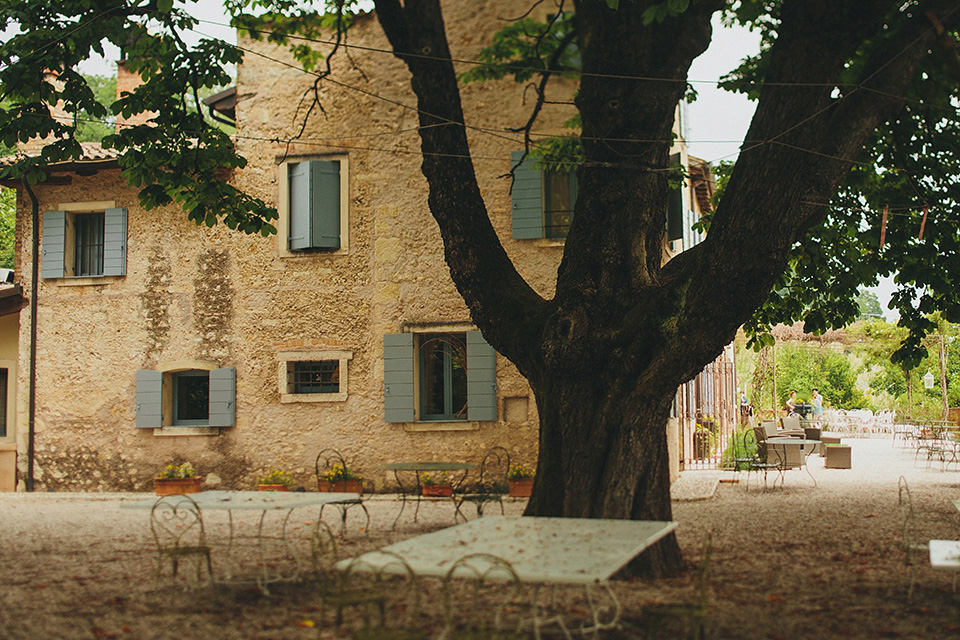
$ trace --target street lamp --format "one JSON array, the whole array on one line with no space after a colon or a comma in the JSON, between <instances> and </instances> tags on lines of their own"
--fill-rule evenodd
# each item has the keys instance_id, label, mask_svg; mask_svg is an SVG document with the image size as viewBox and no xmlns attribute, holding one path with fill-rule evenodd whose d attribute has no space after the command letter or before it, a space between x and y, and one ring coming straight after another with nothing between
<instances>
[{"instance_id":1,"label":"street lamp","mask_svg":"<svg viewBox=\"0 0 960 640\"><path fill-rule=\"evenodd\" d=\"M923 376L924 387L927 389L933 389L935 380L933 373L929 371Z\"/></svg>"}]
</instances>

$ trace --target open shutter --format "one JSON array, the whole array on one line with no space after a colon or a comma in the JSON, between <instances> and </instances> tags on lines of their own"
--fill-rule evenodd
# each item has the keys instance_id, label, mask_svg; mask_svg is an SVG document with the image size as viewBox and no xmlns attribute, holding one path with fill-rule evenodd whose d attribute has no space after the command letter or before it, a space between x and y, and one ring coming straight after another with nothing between
<instances>
[{"instance_id":1,"label":"open shutter","mask_svg":"<svg viewBox=\"0 0 960 640\"><path fill-rule=\"evenodd\" d=\"M667 218L666 224L667 230L667 240L672 241L682 239L684 231L683 218L683 201L682 186L669 191L668 195ZM678 165L681 160L680 154L672 154L670 157L670 167Z\"/></svg>"},{"instance_id":2,"label":"open shutter","mask_svg":"<svg viewBox=\"0 0 960 640\"><path fill-rule=\"evenodd\" d=\"M104 255L103 276L126 276L127 215L127 210L120 208L111 208L105 210L104 223Z\"/></svg>"},{"instance_id":3,"label":"open shutter","mask_svg":"<svg viewBox=\"0 0 960 640\"><path fill-rule=\"evenodd\" d=\"M41 277L46 278L64 278L65 241L66 215L64 211L49 211L43 213L42 222L42 250L41 254L42 260Z\"/></svg>"},{"instance_id":4,"label":"open shutter","mask_svg":"<svg viewBox=\"0 0 960 640\"><path fill-rule=\"evenodd\" d=\"M310 166L313 221L312 232L312 247L319 248L338 249L340 245L340 163L336 161L311 161Z\"/></svg>"},{"instance_id":5,"label":"open shutter","mask_svg":"<svg viewBox=\"0 0 960 640\"><path fill-rule=\"evenodd\" d=\"M513 215L513 238L518 239L544 238L542 179L541 171L533 166L533 162L528 157L514 172L515 176L512 189ZM518 162L524 153L515 150L511 155L511 168Z\"/></svg>"},{"instance_id":6,"label":"open shutter","mask_svg":"<svg viewBox=\"0 0 960 640\"><path fill-rule=\"evenodd\" d=\"M211 370L209 374L209 393L208 426L215 427L231 427L236 425L236 369L232 367Z\"/></svg>"},{"instance_id":7,"label":"open shutter","mask_svg":"<svg viewBox=\"0 0 960 640\"><path fill-rule=\"evenodd\" d=\"M310 248L311 236L311 208L309 163L305 162L287 164L289 188L289 250L300 250Z\"/></svg>"},{"instance_id":8,"label":"open shutter","mask_svg":"<svg viewBox=\"0 0 960 640\"><path fill-rule=\"evenodd\" d=\"M414 333L386 334L384 338L384 418L386 422L413 422L415 418L414 377Z\"/></svg>"},{"instance_id":9,"label":"open shutter","mask_svg":"<svg viewBox=\"0 0 960 640\"><path fill-rule=\"evenodd\" d=\"M468 420L493 421L497 420L496 366L496 352L485 340L479 331L466 332L467 362L467 376Z\"/></svg>"},{"instance_id":10,"label":"open shutter","mask_svg":"<svg viewBox=\"0 0 960 640\"><path fill-rule=\"evenodd\" d=\"M159 428L163 426L162 419L162 384L163 376L162 372L151 370L138 370L136 376L136 427L141 428Z\"/></svg>"}]
</instances>

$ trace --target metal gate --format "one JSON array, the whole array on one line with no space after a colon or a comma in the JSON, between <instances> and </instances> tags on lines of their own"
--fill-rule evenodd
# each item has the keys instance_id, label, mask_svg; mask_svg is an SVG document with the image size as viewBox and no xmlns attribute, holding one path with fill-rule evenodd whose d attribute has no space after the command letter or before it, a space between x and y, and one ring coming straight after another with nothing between
<instances>
[{"instance_id":1,"label":"metal gate","mask_svg":"<svg viewBox=\"0 0 960 640\"><path fill-rule=\"evenodd\" d=\"M678 388L678 404L680 470L718 469L724 452L731 442L739 418L735 371L731 347L724 350L720 357L708 366L694 379Z\"/></svg>"}]
</instances>

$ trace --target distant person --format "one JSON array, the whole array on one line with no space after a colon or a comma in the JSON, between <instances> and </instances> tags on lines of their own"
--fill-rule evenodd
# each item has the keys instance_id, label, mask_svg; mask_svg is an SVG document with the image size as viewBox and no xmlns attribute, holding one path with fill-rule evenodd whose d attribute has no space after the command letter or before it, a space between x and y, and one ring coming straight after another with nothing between
<instances>
[{"instance_id":1,"label":"distant person","mask_svg":"<svg viewBox=\"0 0 960 640\"><path fill-rule=\"evenodd\" d=\"M819 425L821 423L823 414L823 399L817 388L813 388L811 394L812 416L813 416L812 421Z\"/></svg>"},{"instance_id":2,"label":"distant person","mask_svg":"<svg viewBox=\"0 0 960 640\"><path fill-rule=\"evenodd\" d=\"M785 408L787 416L796 415L796 390L791 390L787 399L785 403Z\"/></svg>"}]
</instances>

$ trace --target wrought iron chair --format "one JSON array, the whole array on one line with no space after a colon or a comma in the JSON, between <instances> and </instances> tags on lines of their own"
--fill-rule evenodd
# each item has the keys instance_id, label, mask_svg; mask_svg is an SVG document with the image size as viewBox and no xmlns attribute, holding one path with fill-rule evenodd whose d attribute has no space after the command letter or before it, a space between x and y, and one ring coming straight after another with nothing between
<instances>
[{"instance_id":1,"label":"wrought iron chair","mask_svg":"<svg viewBox=\"0 0 960 640\"><path fill-rule=\"evenodd\" d=\"M450 568L443 580L445 625L437 640L510 640L529 639L529 635L521 632L522 614L530 609L521 581L509 562L492 554L476 553L461 557Z\"/></svg>"},{"instance_id":2,"label":"wrought iron chair","mask_svg":"<svg viewBox=\"0 0 960 640\"><path fill-rule=\"evenodd\" d=\"M504 509L502 498L508 492L508 477L510 466L510 457L508 452L504 447L496 446L489 449L485 455L479 467L479 474L477 482L469 486L465 493L453 495L456 506L455 519L462 514L460 507L465 502L471 502L476 506L477 516L482 517L485 504L495 502L499 504L503 515Z\"/></svg>"},{"instance_id":3,"label":"wrought iron chair","mask_svg":"<svg viewBox=\"0 0 960 640\"><path fill-rule=\"evenodd\" d=\"M929 543L921 543L916 541L915 524L915 518L912 503L912 498L905 478L900 476L898 482L898 494L902 528L902 539L901 544L904 551L904 562L909 572L908 599L912 598L915 579L916 561L917 557L922 558L929 557Z\"/></svg>"},{"instance_id":4,"label":"wrought iron chair","mask_svg":"<svg viewBox=\"0 0 960 640\"><path fill-rule=\"evenodd\" d=\"M172 579L177 579L181 560L193 560L195 567L197 584L201 583L204 566L211 583L215 583L211 557L211 548L206 543L204 526L200 508L194 500L186 495L160 497L151 509L150 521L151 531L157 546L158 554L156 578L160 579L167 560L172 564ZM190 586L188 581L185 588Z\"/></svg>"},{"instance_id":5,"label":"wrought iron chair","mask_svg":"<svg viewBox=\"0 0 960 640\"><path fill-rule=\"evenodd\" d=\"M421 608L422 592L415 573L406 561L397 554L382 550L375 553L379 559L375 562L361 556L353 559L340 574L339 589L328 598L328 603L337 606L336 626L339 630L346 623L350 636L356 640L425 640L430 634L417 623ZM343 613L346 608L354 609L358 617L345 621Z\"/></svg>"},{"instance_id":6,"label":"wrought iron chair","mask_svg":"<svg viewBox=\"0 0 960 640\"><path fill-rule=\"evenodd\" d=\"M706 618L709 611L709 596L708 583L711 560L713 551L712 540L712 535L708 535L702 545L698 569L697 585L695 597L692 601L681 603L656 603L642 607L642 617L646 629L659 628L664 620L668 618L679 618L688 626L690 640L704 640Z\"/></svg>"},{"instance_id":7,"label":"wrought iron chair","mask_svg":"<svg viewBox=\"0 0 960 640\"><path fill-rule=\"evenodd\" d=\"M318 490L322 490L324 481L323 474L339 466L345 473L349 473L346 463L342 455L336 450L332 448L327 448L320 451L316 458L315 465L315 473L318 485ZM321 504L320 515L322 519L323 509L328 505L332 505L340 511L341 519L341 535L346 535L346 528L347 512L351 507L358 506L362 509L366 516L366 523L365 532L369 536L370 520L370 514L363 502L362 492L358 498L342 500Z\"/></svg>"},{"instance_id":8,"label":"wrought iron chair","mask_svg":"<svg viewBox=\"0 0 960 640\"><path fill-rule=\"evenodd\" d=\"M767 476L770 471L776 471L783 488L783 479L785 467L785 463L784 459L776 448L771 449L767 444L766 433L763 427L755 427L754 433L757 449L757 456L751 467L750 471L759 473L763 472L764 482L764 490L766 490L767 484ZM747 487L749 490L749 472ZM776 488L776 478L773 483Z\"/></svg>"}]
</instances>

